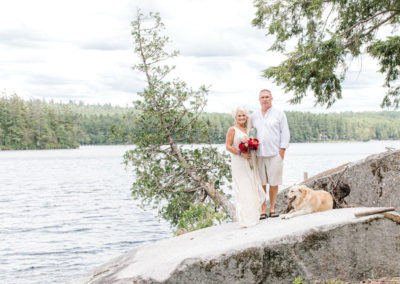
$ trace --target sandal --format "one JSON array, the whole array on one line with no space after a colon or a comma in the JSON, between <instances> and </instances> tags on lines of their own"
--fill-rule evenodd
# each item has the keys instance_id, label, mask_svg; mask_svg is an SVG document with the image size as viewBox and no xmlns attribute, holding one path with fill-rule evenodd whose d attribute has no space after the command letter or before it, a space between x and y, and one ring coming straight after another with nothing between
<instances>
[{"instance_id":1,"label":"sandal","mask_svg":"<svg viewBox=\"0 0 400 284\"><path fill-rule=\"evenodd\" d=\"M267 218L267 214L266 213L262 213L260 216L260 220L266 219Z\"/></svg>"},{"instance_id":2,"label":"sandal","mask_svg":"<svg viewBox=\"0 0 400 284\"><path fill-rule=\"evenodd\" d=\"M279 217L279 214L274 212L270 212L269 215L269 217Z\"/></svg>"}]
</instances>

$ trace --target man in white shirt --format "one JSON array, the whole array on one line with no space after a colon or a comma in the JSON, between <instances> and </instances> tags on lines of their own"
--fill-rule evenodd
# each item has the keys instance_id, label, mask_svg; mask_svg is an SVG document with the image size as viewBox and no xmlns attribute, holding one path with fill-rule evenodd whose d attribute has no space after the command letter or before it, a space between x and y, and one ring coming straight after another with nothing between
<instances>
[{"instance_id":1,"label":"man in white shirt","mask_svg":"<svg viewBox=\"0 0 400 284\"><path fill-rule=\"evenodd\" d=\"M266 185L270 184L269 194L270 202L269 217L277 217L280 215L275 212L275 203L278 191L278 186L282 184L283 163L285 152L289 145L290 135L286 116L284 112L272 107L272 102L273 98L271 92L266 89L262 89L259 94L259 99L261 107L261 110L254 112L251 117L252 127L256 128L257 132L257 137L260 143L257 152L259 171L264 190L266 193ZM267 217L266 210L266 204L264 200L262 207L262 213L259 219L263 219Z\"/></svg>"}]
</instances>

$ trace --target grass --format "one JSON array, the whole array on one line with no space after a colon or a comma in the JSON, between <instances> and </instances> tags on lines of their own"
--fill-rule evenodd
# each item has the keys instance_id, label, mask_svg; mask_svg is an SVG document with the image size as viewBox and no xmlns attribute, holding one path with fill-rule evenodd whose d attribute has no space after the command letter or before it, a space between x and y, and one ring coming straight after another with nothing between
<instances>
[{"instance_id":1,"label":"grass","mask_svg":"<svg viewBox=\"0 0 400 284\"><path fill-rule=\"evenodd\" d=\"M348 282L341 280L332 280L312 281L307 281L303 279L301 278L303 277L296 277L292 283L293 284L361 284L365 283L372 284L400 284L400 277L388 277L377 279L370 279L354 282Z\"/></svg>"}]
</instances>

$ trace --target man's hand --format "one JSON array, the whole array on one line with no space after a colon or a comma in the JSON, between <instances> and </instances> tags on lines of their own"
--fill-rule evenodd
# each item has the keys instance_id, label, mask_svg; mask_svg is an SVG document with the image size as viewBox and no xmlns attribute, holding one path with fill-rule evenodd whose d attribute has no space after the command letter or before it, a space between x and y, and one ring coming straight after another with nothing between
<instances>
[{"instance_id":1,"label":"man's hand","mask_svg":"<svg viewBox=\"0 0 400 284\"><path fill-rule=\"evenodd\" d=\"M281 155L282 160L284 160L285 153L286 149L282 148L281 148L279 152L280 157Z\"/></svg>"}]
</instances>

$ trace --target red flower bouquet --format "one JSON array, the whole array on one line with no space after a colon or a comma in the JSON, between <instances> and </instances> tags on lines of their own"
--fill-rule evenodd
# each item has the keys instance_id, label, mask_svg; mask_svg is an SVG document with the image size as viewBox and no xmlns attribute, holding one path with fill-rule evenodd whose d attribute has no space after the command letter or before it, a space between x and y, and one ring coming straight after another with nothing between
<instances>
[{"instance_id":1,"label":"red flower bouquet","mask_svg":"<svg viewBox=\"0 0 400 284\"><path fill-rule=\"evenodd\" d=\"M239 144L239 148L240 152L243 152L248 153L253 150L254 151L258 149L259 144L259 140L256 138L250 138L246 141L242 142Z\"/></svg>"},{"instance_id":2,"label":"red flower bouquet","mask_svg":"<svg viewBox=\"0 0 400 284\"><path fill-rule=\"evenodd\" d=\"M241 154L243 152L247 153L251 153L251 160L249 160L250 168L253 169L253 165L255 162L255 153L254 153L258 148L259 144L259 140L256 138L249 138L248 140L240 143L238 147L239 147L239 154Z\"/></svg>"}]
</instances>

